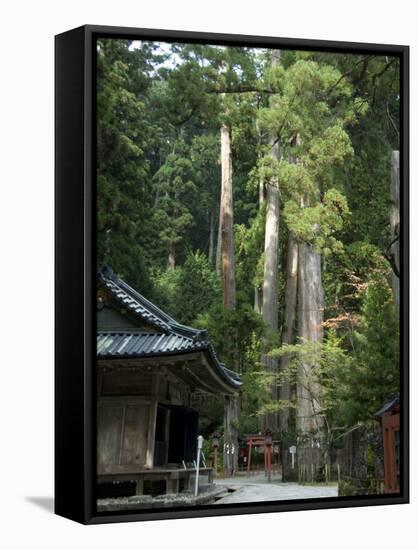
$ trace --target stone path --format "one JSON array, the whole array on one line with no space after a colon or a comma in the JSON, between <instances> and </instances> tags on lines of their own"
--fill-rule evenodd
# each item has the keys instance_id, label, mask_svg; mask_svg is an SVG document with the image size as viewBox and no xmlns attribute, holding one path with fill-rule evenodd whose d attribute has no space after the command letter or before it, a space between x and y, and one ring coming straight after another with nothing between
<instances>
[{"instance_id":1,"label":"stone path","mask_svg":"<svg viewBox=\"0 0 419 550\"><path fill-rule=\"evenodd\" d=\"M258 476L244 477L238 477L226 479L216 479L215 484L226 487L226 490L235 490L222 498L217 500L215 504L224 504L248 502L255 502L285 500L315 498L329 498L338 496L337 485L300 485L297 483L283 483L277 480L268 483L263 474Z\"/></svg>"}]
</instances>

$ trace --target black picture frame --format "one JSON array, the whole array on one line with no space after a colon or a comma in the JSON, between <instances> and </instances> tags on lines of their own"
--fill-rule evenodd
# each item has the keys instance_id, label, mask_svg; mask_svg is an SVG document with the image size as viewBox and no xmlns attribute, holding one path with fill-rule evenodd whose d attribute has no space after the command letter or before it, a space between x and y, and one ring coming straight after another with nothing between
<instances>
[{"instance_id":1,"label":"black picture frame","mask_svg":"<svg viewBox=\"0 0 419 550\"><path fill-rule=\"evenodd\" d=\"M301 510L409 503L409 215L409 47L405 46L206 33L183 31L129 28L86 25L55 36L55 43L55 291L55 513L84 524L88 524ZM401 470L400 493L375 496L341 497L330 499L309 499L267 503L192 507L117 513L95 511L96 450L95 317L96 304L95 227L95 40L103 37L218 44L234 46L275 47L333 52L362 53L376 53L400 57L401 75L401 190L401 301L400 312L401 334Z\"/></svg>"}]
</instances>

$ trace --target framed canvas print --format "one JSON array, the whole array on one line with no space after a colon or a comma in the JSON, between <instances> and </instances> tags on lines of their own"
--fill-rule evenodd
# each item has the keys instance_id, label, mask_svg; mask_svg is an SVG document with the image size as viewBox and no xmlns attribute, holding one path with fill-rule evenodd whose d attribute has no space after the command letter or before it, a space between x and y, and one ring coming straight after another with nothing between
<instances>
[{"instance_id":1,"label":"framed canvas print","mask_svg":"<svg viewBox=\"0 0 419 550\"><path fill-rule=\"evenodd\" d=\"M161 30L85 26L56 36L56 513L83 523L96 523L404 503L408 497L408 47Z\"/></svg>"}]
</instances>

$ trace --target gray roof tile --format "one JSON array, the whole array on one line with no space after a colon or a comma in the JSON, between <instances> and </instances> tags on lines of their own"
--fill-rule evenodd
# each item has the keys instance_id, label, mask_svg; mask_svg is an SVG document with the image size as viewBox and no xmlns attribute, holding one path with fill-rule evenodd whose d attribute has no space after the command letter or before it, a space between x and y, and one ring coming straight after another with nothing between
<instances>
[{"instance_id":1,"label":"gray roof tile","mask_svg":"<svg viewBox=\"0 0 419 550\"><path fill-rule=\"evenodd\" d=\"M105 267L98 272L98 280L120 304L127 307L142 320L146 321L156 328L159 332L97 332L97 357L101 359L150 357L164 354L169 355L183 352L202 351L206 353L215 371L232 387L237 389L242 385L240 377L237 373L226 368L223 364L219 362L206 331L197 329L180 324L120 279L115 276L110 268Z\"/></svg>"},{"instance_id":2,"label":"gray roof tile","mask_svg":"<svg viewBox=\"0 0 419 550\"><path fill-rule=\"evenodd\" d=\"M154 333L129 333L99 332L97 335L97 352L98 358L115 357L126 357L168 354L184 351L201 350L207 348L207 343L201 341L197 342L189 338L176 334Z\"/></svg>"}]
</instances>

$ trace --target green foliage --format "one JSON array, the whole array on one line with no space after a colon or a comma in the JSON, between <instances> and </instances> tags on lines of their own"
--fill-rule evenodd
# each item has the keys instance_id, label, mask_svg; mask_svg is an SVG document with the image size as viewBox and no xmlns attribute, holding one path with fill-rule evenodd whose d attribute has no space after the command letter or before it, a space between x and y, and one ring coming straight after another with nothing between
<instances>
[{"instance_id":1,"label":"green foliage","mask_svg":"<svg viewBox=\"0 0 419 550\"><path fill-rule=\"evenodd\" d=\"M239 291L239 299L242 298L251 304L253 297L253 289L262 287L263 280L263 267L264 257L263 253L264 239L265 208L261 208L254 219L250 220L250 224L248 227L244 225L236 225L234 234L235 238L236 274L236 284ZM247 294L244 294L246 288Z\"/></svg>"},{"instance_id":2,"label":"green foliage","mask_svg":"<svg viewBox=\"0 0 419 550\"><path fill-rule=\"evenodd\" d=\"M352 369L352 358L342 344L342 338L337 335L335 331L331 329L322 342L312 342L301 339L295 344L284 344L279 348L272 350L268 355L279 358L285 356L289 358L285 368L278 373L260 373L258 384L274 383L280 386L286 382L293 384L300 384L309 389L315 384L320 384L320 392L319 399L321 406L318 410L318 414L326 423L328 440L332 440L343 419L340 412L337 398L340 386L340 372ZM263 410L272 412L284 408L293 408L296 404L292 401L282 401L274 402L265 403ZM304 365L314 365L307 374Z\"/></svg>"},{"instance_id":3,"label":"green foliage","mask_svg":"<svg viewBox=\"0 0 419 550\"><path fill-rule=\"evenodd\" d=\"M148 218L147 204L149 192L148 175L149 164L144 154L148 147L149 141L148 135L149 119L146 104L146 96L150 83L150 72L153 55L153 47L145 45L141 50L129 51L129 42L120 40L101 40L98 45L97 62L98 67L97 84L97 173L97 258L98 264L108 263L129 282L144 292L150 292L150 283L147 276L146 257L141 227Z\"/></svg>"},{"instance_id":4,"label":"green foliage","mask_svg":"<svg viewBox=\"0 0 419 550\"><path fill-rule=\"evenodd\" d=\"M346 418L350 424L370 418L377 412L388 399L400 391L399 335L399 321L395 312L390 288L386 281L376 277L369 282L363 303L361 321L353 336L354 356L352 369L342 371L342 386L339 399Z\"/></svg>"},{"instance_id":5,"label":"green foliage","mask_svg":"<svg viewBox=\"0 0 419 550\"><path fill-rule=\"evenodd\" d=\"M389 162L391 150L399 147L400 85L398 58L283 50L279 64L272 67L267 50L193 44L164 44L104 39L99 41L97 63L97 262L109 264L124 279L182 323L207 329L215 350L227 367L242 373L240 432L258 431L258 414L295 408L295 399L273 402L266 391L266 384L296 383L302 362L317 365L312 374L321 385L321 412L326 421L330 440L342 429L371 416L389 396L399 390L399 328L388 282L390 270L384 255L389 244ZM309 243L322 254L322 280L325 292L325 339L314 346L308 342L279 347L279 333L264 339L265 350L277 357L291 357L281 374L264 373L261 363L261 341L266 332L260 315L253 311L254 289L263 287L265 207L259 208L259 184L278 185L281 207L279 285L279 325L284 298L286 234L291 229L299 242ZM220 281L214 270L214 252L217 237L220 193L220 123L231 126L237 309L224 311ZM222 428L222 401L200 402L201 425L206 435ZM272 141L279 145L279 158L271 157ZM175 269L167 269L169 253L176 261Z\"/></svg>"},{"instance_id":6,"label":"green foliage","mask_svg":"<svg viewBox=\"0 0 419 550\"><path fill-rule=\"evenodd\" d=\"M260 340L264 325L260 315L254 312L252 308L249 304L245 304L235 310L228 310L224 309L221 303L217 303L199 316L197 320L196 327L208 330L209 336L214 346L221 361L225 363L230 368L239 372L244 372L253 365L254 355L248 353L249 347L255 346L255 337Z\"/></svg>"},{"instance_id":7,"label":"green foliage","mask_svg":"<svg viewBox=\"0 0 419 550\"><path fill-rule=\"evenodd\" d=\"M192 163L190 159L174 154L170 154L165 162L153 177L154 186L157 196L154 209L152 222L155 228L157 242L160 242L166 252L174 255L186 232L194 223L194 219L187 205L197 188L192 180L193 174Z\"/></svg>"},{"instance_id":8,"label":"green foliage","mask_svg":"<svg viewBox=\"0 0 419 550\"><path fill-rule=\"evenodd\" d=\"M373 276L385 279L389 277L389 264L377 246L364 241L356 241L346 245L327 258L327 267L324 272L323 280L326 298L325 313L326 320L335 318L339 322L339 316L348 319L354 326L358 322L362 304L369 281Z\"/></svg>"},{"instance_id":9,"label":"green foliage","mask_svg":"<svg viewBox=\"0 0 419 550\"><path fill-rule=\"evenodd\" d=\"M321 202L319 202L312 207L302 207L292 200L286 202L284 209L284 218L288 227L294 234L298 240L312 244L316 249L320 251L326 256L332 252L336 252L342 250L343 244L332 235L342 229L345 219L349 214L346 198L340 192L335 189L329 189L324 195Z\"/></svg>"},{"instance_id":10,"label":"green foliage","mask_svg":"<svg viewBox=\"0 0 419 550\"><path fill-rule=\"evenodd\" d=\"M159 297L159 305L174 317L179 323L194 325L198 317L221 300L221 292L219 279L209 266L207 256L199 251L194 252L189 252L183 265L172 270L161 270L156 275L154 281L156 292Z\"/></svg>"},{"instance_id":11,"label":"green foliage","mask_svg":"<svg viewBox=\"0 0 419 550\"><path fill-rule=\"evenodd\" d=\"M275 383L279 386L286 380L292 383L298 383L302 365L315 365L309 376L320 383L321 391L320 396L321 408L319 413L326 419L329 435L345 426L352 426L359 422L371 419L376 411L393 395L399 392L400 375L399 360L399 326L392 299L391 291L386 280L377 276L368 283L362 306L359 328L351 334L352 350L345 345L345 334L339 336L334 328L328 331L323 342L317 343L302 341L293 345L284 345L270 353L271 356L280 357L287 355L290 359L285 370L278 374L260 373L258 382L261 386L267 383ZM283 407L293 407L292 403L270 403L266 406L265 410L279 410ZM304 384L310 385L310 379L304 379Z\"/></svg>"}]
</instances>

